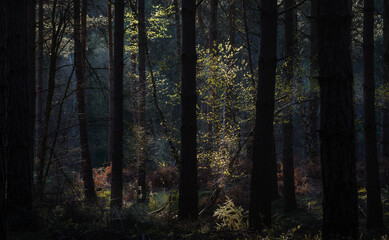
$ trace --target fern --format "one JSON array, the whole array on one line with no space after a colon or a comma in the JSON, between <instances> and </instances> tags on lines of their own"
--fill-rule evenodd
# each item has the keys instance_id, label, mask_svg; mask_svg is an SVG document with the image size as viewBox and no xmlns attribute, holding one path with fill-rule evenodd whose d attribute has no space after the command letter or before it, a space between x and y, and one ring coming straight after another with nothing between
<instances>
[{"instance_id":1,"label":"fern","mask_svg":"<svg viewBox=\"0 0 389 240\"><path fill-rule=\"evenodd\" d=\"M246 220L244 216L244 210L241 206L237 207L235 205L231 199L227 197L227 201L222 205L218 205L220 206L215 210L213 216L216 217L219 222L218 224L217 222L217 230L225 229L236 230L241 230L246 229L248 225Z\"/></svg>"}]
</instances>

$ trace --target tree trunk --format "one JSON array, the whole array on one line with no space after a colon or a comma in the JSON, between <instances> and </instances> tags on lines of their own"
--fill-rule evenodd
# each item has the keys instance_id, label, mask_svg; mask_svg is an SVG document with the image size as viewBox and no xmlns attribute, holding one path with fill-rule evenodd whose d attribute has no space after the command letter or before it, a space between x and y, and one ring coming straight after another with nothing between
<instances>
[{"instance_id":1,"label":"tree trunk","mask_svg":"<svg viewBox=\"0 0 389 240\"><path fill-rule=\"evenodd\" d=\"M109 98L109 105L108 126L108 162L112 164L112 156L111 152L114 151L110 148L112 147L113 135L112 129L113 121L113 96L114 74L114 65L113 44L112 23L112 0L108 0L107 10L108 28L108 52L109 70L108 74L109 74L108 78Z\"/></svg>"},{"instance_id":2,"label":"tree trunk","mask_svg":"<svg viewBox=\"0 0 389 240\"><path fill-rule=\"evenodd\" d=\"M318 0L311 0L310 33L311 44L310 49L311 49L310 58L310 70L309 89L309 93L310 99L316 99L316 94L315 87L317 83L318 67L318 61L317 57L318 51L318 41L317 22ZM308 148L308 159L314 161L318 157L319 153L319 147L317 129L317 123L318 119L317 115L318 111L318 100L313 100L308 103L308 125L309 123L308 130L307 142Z\"/></svg>"},{"instance_id":3,"label":"tree trunk","mask_svg":"<svg viewBox=\"0 0 389 240\"><path fill-rule=\"evenodd\" d=\"M363 51L364 73L364 82L363 86L364 92L364 119L365 141L366 180L367 194L367 229L374 229L381 228L383 224L383 218L379 178L378 161L376 128L375 105L375 90L374 67L374 0L364 0L364 16L363 20L364 24L363 33Z\"/></svg>"},{"instance_id":4,"label":"tree trunk","mask_svg":"<svg viewBox=\"0 0 389 240\"><path fill-rule=\"evenodd\" d=\"M8 73L7 77L9 96L8 100L7 125L7 158L8 162L7 171L7 200L8 212L17 217L23 216L26 210L31 210L32 204L31 179L32 179L32 161L30 151L30 136L29 99L28 97L30 84L28 82L28 59L32 59L27 55L32 53L28 49L28 21L27 14L29 5L31 2L23 0L17 0L13 1L7 1L7 22L12 24L7 32L7 67ZM25 227L23 223L16 220L10 224L13 229L19 229Z\"/></svg>"},{"instance_id":5,"label":"tree trunk","mask_svg":"<svg viewBox=\"0 0 389 240\"><path fill-rule=\"evenodd\" d=\"M111 86L113 79L113 71L114 67L113 56L113 43L112 24L112 4L111 0L108 0L107 9L108 28L108 52L109 72L109 86ZM111 89L111 87L108 88Z\"/></svg>"},{"instance_id":6,"label":"tree trunk","mask_svg":"<svg viewBox=\"0 0 389 240\"><path fill-rule=\"evenodd\" d=\"M0 239L7 239L6 224L6 179L7 157L7 148L6 144L7 140L7 129L6 125L7 119L8 91L8 86L7 77L8 73L7 64L7 37L8 23L7 14L8 10L6 1L0 1L0 32L4 34L0 34Z\"/></svg>"},{"instance_id":7,"label":"tree trunk","mask_svg":"<svg viewBox=\"0 0 389 240\"><path fill-rule=\"evenodd\" d=\"M245 34L245 38L247 47L248 57L248 63L252 81L252 87L255 87L254 72L252 60L251 51L251 46L250 42L248 25L247 21L246 6L246 0L242 0L243 19Z\"/></svg>"},{"instance_id":8,"label":"tree trunk","mask_svg":"<svg viewBox=\"0 0 389 240\"><path fill-rule=\"evenodd\" d=\"M353 95L353 72L350 54L351 30L351 13L349 7L349 0L321 0L319 4L318 22L319 72L319 77L321 97L321 124L320 131L323 186L323 239L347 238L358 239L358 214L356 176L356 158Z\"/></svg>"},{"instance_id":9,"label":"tree trunk","mask_svg":"<svg viewBox=\"0 0 389 240\"><path fill-rule=\"evenodd\" d=\"M75 42L74 51L74 61L77 85L77 107L79 126L82 170L82 175L84 183L84 189L86 200L93 203L96 199L96 194L94 186L88 140L86 109L86 63L85 59L86 41L86 19L87 9L86 0L82 0L81 34L81 39L80 36L80 0L74 0L74 44Z\"/></svg>"},{"instance_id":10,"label":"tree trunk","mask_svg":"<svg viewBox=\"0 0 389 240\"><path fill-rule=\"evenodd\" d=\"M45 171L46 164L47 142L49 134L49 127L52 108L52 104L54 93L56 83L55 82L58 53L57 52L57 46L60 42L58 38L58 34L60 30L57 26L55 19L55 17L57 6L57 0L54 0L51 11L51 24L52 32L50 50L49 71L48 86L46 99L46 103L44 117L45 120L44 125L41 145L40 150L41 150L38 154L38 163L37 172L38 170L37 179L37 194L38 198L43 197L45 186Z\"/></svg>"},{"instance_id":11,"label":"tree trunk","mask_svg":"<svg viewBox=\"0 0 389 240\"><path fill-rule=\"evenodd\" d=\"M36 113L37 117L36 118L36 153L38 159L41 152L42 144L42 102L43 104L42 95L43 73L43 41L44 43L43 34L44 29L43 24L43 0L39 0L38 7L38 33L37 56L38 60L37 65L38 63L37 89L36 96L37 100ZM38 174L38 171L35 172Z\"/></svg>"},{"instance_id":12,"label":"tree trunk","mask_svg":"<svg viewBox=\"0 0 389 240\"><path fill-rule=\"evenodd\" d=\"M111 152L109 152L112 163L111 199L111 208L122 208L122 189L123 185L122 180L123 145L123 63L124 33L124 0L115 0L115 6L114 43L114 77L112 93L113 93L112 111L112 124L111 131L112 141L109 143Z\"/></svg>"},{"instance_id":13,"label":"tree trunk","mask_svg":"<svg viewBox=\"0 0 389 240\"><path fill-rule=\"evenodd\" d=\"M180 171L179 194L179 218L197 218L198 212L198 193L197 170L197 155L196 136L197 132L196 115L196 105L197 101L196 88L196 43L195 20L196 5L195 1L182 0L182 73L181 98L181 160Z\"/></svg>"},{"instance_id":14,"label":"tree trunk","mask_svg":"<svg viewBox=\"0 0 389 240\"><path fill-rule=\"evenodd\" d=\"M383 15L384 20L383 35L384 40L383 45L384 50L383 53L383 83L387 88L389 85L389 1L383 1L384 9L384 17ZM382 152L381 154L384 165L389 166L389 97L386 96L384 99L384 108L382 111L382 147L381 145ZM389 185L389 167L384 167L384 179L387 179L384 185Z\"/></svg>"},{"instance_id":15,"label":"tree trunk","mask_svg":"<svg viewBox=\"0 0 389 240\"><path fill-rule=\"evenodd\" d=\"M293 114L291 109L288 109L285 115L284 123L282 124L283 138L283 155L282 153L283 161L283 186L284 212L290 212L296 209L296 204L294 180L294 163L293 140ZM284 83L289 89L293 89L295 58L294 54L295 50L296 21L297 19L296 11L292 9L285 13L284 32L284 44L285 49L284 53L287 58L285 64L285 76ZM292 7L296 4L296 0L285 0L285 9ZM290 92L289 101L293 101L292 91Z\"/></svg>"},{"instance_id":16,"label":"tree trunk","mask_svg":"<svg viewBox=\"0 0 389 240\"><path fill-rule=\"evenodd\" d=\"M273 153L271 167L272 168L271 173L271 182L272 188L271 193L272 191L272 196L271 200L273 201L279 198L280 196L278 186L278 178L277 173L278 169L277 162L276 143L276 137L273 131L272 146L272 155Z\"/></svg>"},{"instance_id":17,"label":"tree trunk","mask_svg":"<svg viewBox=\"0 0 389 240\"><path fill-rule=\"evenodd\" d=\"M274 155L272 154L273 134L274 105L275 82L277 58L276 53L277 31L277 20L278 16L277 9L277 0L263 0L261 3L262 7L261 22L261 36L259 60L258 66L259 68L258 87L256 107L256 115L253 146L251 184L250 193L249 216L249 221L250 227L260 230L271 226L271 213L272 185L267 183L272 182L272 165Z\"/></svg>"},{"instance_id":18,"label":"tree trunk","mask_svg":"<svg viewBox=\"0 0 389 240\"><path fill-rule=\"evenodd\" d=\"M182 62L181 57L182 53L181 38L181 30L180 17L179 4L179 0L173 0L173 2L175 13L175 18L176 36L177 54L178 72L178 82L180 82L182 78Z\"/></svg>"},{"instance_id":19,"label":"tree trunk","mask_svg":"<svg viewBox=\"0 0 389 240\"><path fill-rule=\"evenodd\" d=\"M131 37L131 42L130 44L134 50L135 51L131 51L130 56L130 72L131 88L132 110L132 114L133 122L134 126L138 125L139 119L138 115L139 109L138 111L139 103L138 99L139 97L139 83L137 77L136 69L137 65L137 54L135 46L137 45L137 37L134 33ZM137 23L133 22L131 24L131 32L135 33L137 28ZM137 1L135 1L135 8L137 8ZM134 17L137 13L133 12Z\"/></svg>"},{"instance_id":20,"label":"tree trunk","mask_svg":"<svg viewBox=\"0 0 389 240\"><path fill-rule=\"evenodd\" d=\"M36 46L35 33L36 29L35 12L36 2L35 0L31 0L28 4L27 16L28 20L27 36L28 52L28 85L29 83L28 90L28 97L29 119L29 142L31 165L30 164L31 170L31 185L33 182L32 175L33 167L32 162L33 164L34 155L35 147L34 149L35 137L34 139L35 133L35 118L36 102L35 104L36 98L36 85L35 74L36 76L35 67L35 53Z\"/></svg>"},{"instance_id":21,"label":"tree trunk","mask_svg":"<svg viewBox=\"0 0 389 240\"><path fill-rule=\"evenodd\" d=\"M145 46L147 39L146 39L145 16L145 0L138 0L138 35L139 39L138 44L139 53L138 58L139 63L138 67L139 75L139 100L138 111L140 134L141 132L142 136L140 136L141 141L140 141L138 161L138 201L143 203L146 199L146 174L145 170L146 158L146 108L146 81L145 66L146 50Z\"/></svg>"}]
</instances>

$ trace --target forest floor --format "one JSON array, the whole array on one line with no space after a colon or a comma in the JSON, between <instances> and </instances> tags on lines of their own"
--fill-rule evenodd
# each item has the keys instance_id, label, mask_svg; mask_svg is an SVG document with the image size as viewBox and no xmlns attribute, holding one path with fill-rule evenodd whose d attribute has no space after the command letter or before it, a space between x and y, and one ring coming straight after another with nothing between
<instances>
[{"instance_id":1,"label":"forest floor","mask_svg":"<svg viewBox=\"0 0 389 240\"><path fill-rule=\"evenodd\" d=\"M93 206L89 206L80 201L74 201L63 202L59 205L54 202L36 208L35 212L28 215L24 220L30 224L27 230L11 230L8 239L17 240L70 240L74 239L81 240L115 240L140 239L144 240L167 239L237 239L321 239L321 232L322 212L320 196L298 195L297 200L298 209L285 215L282 211L282 199L275 200L273 204L273 229L260 233L247 231L247 212L231 202L216 206L210 211L200 216L198 221L182 221L177 218L177 210L176 201L172 200L172 194L163 192L154 193L148 203L127 203L121 211L109 211L109 204L100 193L99 203ZM361 239L378 239L387 240L389 235L389 190L382 189L385 228L374 232L366 233L366 190L362 188L359 192L359 206ZM214 214L214 210L219 210L219 219Z\"/></svg>"}]
</instances>

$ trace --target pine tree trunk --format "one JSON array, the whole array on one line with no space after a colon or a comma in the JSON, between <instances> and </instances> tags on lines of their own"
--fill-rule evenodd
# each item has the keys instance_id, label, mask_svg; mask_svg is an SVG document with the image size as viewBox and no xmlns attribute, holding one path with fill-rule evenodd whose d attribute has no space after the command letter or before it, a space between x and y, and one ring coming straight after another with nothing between
<instances>
[{"instance_id":1,"label":"pine tree trunk","mask_svg":"<svg viewBox=\"0 0 389 240\"><path fill-rule=\"evenodd\" d=\"M45 188L45 172L49 170L45 168L47 164L46 160L47 150L47 143L49 135L49 130L50 120L52 108L52 103L56 84L55 79L56 75L57 59L58 58L56 50L60 40L57 39L59 28L57 31L57 25L55 19L55 15L57 11L57 7L58 1L54 0L51 11L51 30L52 28L50 50L48 86L47 90L46 103L44 115L44 125L40 150L38 157L39 161L38 160L37 172L38 170L37 179L37 194L38 198L42 198Z\"/></svg>"},{"instance_id":2,"label":"pine tree trunk","mask_svg":"<svg viewBox=\"0 0 389 240\"><path fill-rule=\"evenodd\" d=\"M179 4L179 0L173 0L173 2L175 13L175 18L176 36L177 54L178 72L178 82L180 82L182 78L182 62L181 57L182 53L181 38L181 28L180 17Z\"/></svg>"},{"instance_id":3,"label":"pine tree trunk","mask_svg":"<svg viewBox=\"0 0 389 240\"><path fill-rule=\"evenodd\" d=\"M367 229L376 229L382 227L383 223L383 218L380 188L378 165L377 140L376 130L375 103L375 90L374 67L374 0L364 0L364 12L363 45L364 78L363 90L364 88L364 118L365 140L365 155L367 183Z\"/></svg>"},{"instance_id":4,"label":"pine tree trunk","mask_svg":"<svg viewBox=\"0 0 389 240\"><path fill-rule=\"evenodd\" d=\"M138 165L138 201L143 203L146 199L146 174L145 170L146 158L146 119L146 77L145 70L146 48L145 49L147 39L146 39L145 16L145 0L138 0L138 35L139 39L138 44L139 52L138 59L139 63L138 67L139 75L139 103L138 107L139 113L138 112L140 132L143 135L139 138L141 139L139 148Z\"/></svg>"},{"instance_id":5,"label":"pine tree trunk","mask_svg":"<svg viewBox=\"0 0 389 240\"><path fill-rule=\"evenodd\" d=\"M36 0L32 0L28 2L27 16L28 18L27 38L28 48L28 85L29 83L28 90L28 97L29 119L29 146L30 158L32 162L34 158L35 147L34 149L35 137L35 120L36 114L35 116L36 105L35 100L36 102L36 83L35 74L36 76L35 67L35 62L36 46L35 33L36 29L35 14ZM30 173L31 179L31 183L33 183L32 175L33 167L31 161L31 175Z\"/></svg>"},{"instance_id":6,"label":"pine tree trunk","mask_svg":"<svg viewBox=\"0 0 389 240\"><path fill-rule=\"evenodd\" d=\"M134 36L131 36L131 40L130 44L134 50L135 51L131 51L130 56L130 70L131 88L132 110L132 114L133 122L134 126L138 125L139 119L138 112L139 114L138 106L139 108L139 82L137 78L137 73L136 69L137 65L137 50L136 52L135 47L137 44L138 40L136 34L132 35ZM136 31L137 27L137 23L133 22L131 24L131 32L135 33ZM137 8L137 1L135 1L135 8Z\"/></svg>"},{"instance_id":7,"label":"pine tree trunk","mask_svg":"<svg viewBox=\"0 0 389 240\"><path fill-rule=\"evenodd\" d=\"M246 0L242 0L243 19L244 24L245 38L247 47L248 59L248 63L252 80L253 87L255 87L254 76L254 69L252 61L251 48L250 40L249 36L249 32L247 20L246 7Z\"/></svg>"},{"instance_id":8,"label":"pine tree trunk","mask_svg":"<svg viewBox=\"0 0 389 240\"><path fill-rule=\"evenodd\" d=\"M283 185L284 211L289 212L296 209L295 189L294 182L294 163L293 140L293 115L292 110L287 110L285 116L285 120L282 126L283 136L283 152L282 156L283 158ZM293 88L294 77L295 55L294 57L295 46L296 24L297 16L295 10L291 9L285 13L284 32L285 52L284 50L285 56L288 56L286 60L284 85L291 89ZM296 0L285 0L285 9L292 7L296 4ZM290 101L293 101L292 91L288 97Z\"/></svg>"},{"instance_id":9,"label":"pine tree trunk","mask_svg":"<svg viewBox=\"0 0 389 240\"><path fill-rule=\"evenodd\" d=\"M256 115L253 146L251 184L250 190L249 221L250 227L260 230L271 226L271 213L272 185L267 183L272 182L272 163L274 159L272 142L273 134L274 106L275 82L277 58L276 53L277 31L277 20L278 16L277 9L277 0L262 0L261 5L262 10L261 17L261 36L259 60L258 66L259 68L258 87L256 109Z\"/></svg>"},{"instance_id":10,"label":"pine tree trunk","mask_svg":"<svg viewBox=\"0 0 389 240\"><path fill-rule=\"evenodd\" d=\"M108 75L109 73L108 79L109 97L109 101L108 106L109 104L108 126L108 162L112 164L112 156L111 152L114 151L110 148L112 147L113 135L112 129L113 119L112 120L113 114L113 96L114 74L114 65L113 44L112 23L112 0L108 0L107 8L108 30L108 54L109 68Z\"/></svg>"},{"instance_id":11,"label":"pine tree trunk","mask_svg":"<svg viewBox=\"0 0 389 240\"><path fill-rule=\"evenodd\" d=\"M74 0L74 41L75 45L74 50L74 61L77 85L77 105L78 119L79 123L81 156L82 170L82 175L84 183L84 189L86 200L93 203L96 199L96 194L94 186L88 140L86 108L86 61L85 57L86 49L86 20L87 8L86 1L82 0L81 35L80 34L80 0Z\"/></svg>"},{"instance_id":12,"label":"pine tree trunk","mask_svg":"<svg viewBox=\"0 0 389 240\"><path fill-rule=\"evenodd\" d=\"M12 214L17 219L10 224L10 228L17 230L26 227L23 223L19 222L18 218L23 216L26 210L31 210L32 206L32 194L31 190L32 168L32 161L30 151L30 136L29 100L28 96L30 84L28 82L28 59L30 59L28 48L28 22L27 13L30 2L23 0L17 0L13 1L7 1L7 22L10 24L7 33L7 67L8 73L7 77L9 96L8 100L7 125L7 158L8 162L7 171L7 208L8 214Z\"/></svg>"},{"instance_id":13,"label":"pine tree trunk","mask_svg":"<svg viewBox=\"0 0 389 240\"><path fill-rule=\"evenodd\" d=\"M196 115L196 104L197 100L196 89L196 50L195 46L196 42L195 21L196 4L195 1L183 0L182 3L182 73L181 98L181 160L180 171L179 194L179 218L197 218L198 212L198 193L197 170L197 152L196 136L197 132Z\"/></svg>"},{"instance_id":14,"label":"pine tree trunk","mask_svg":"<svg viewBox=\"0 0 389 240\"><path fill-rule=\"evenodd\" d=\"M318 67L318 43L317 22L318 0L311 0L310 33L311 44L310 49L311 49L310 56L310 70L309 89L309 93L310 99L316 99L316 94L315 87L317 83ZM319 154L318 132L317 126L318 116L317 118L318 108L318 100L311 100L308 104L308 109L309 113L308 120L308 134L307 138L308 152L308 159L315 162Z\"/></svg>"},{"instance_id":15,"label":"pine tree trunk","mask_svg":"<svg viewBox=\"0 0 389 240\"><path fill-rule=\"evenodd\" d=\"M111 131L112 141L108 143L111 144L110 148L111 152L109 152L112 163L111 199L111 208L122 208L122 190L123 186L122 179L123 145L123 59L124 37L124 0L115 0L115 6L114 43L114 77L112 93L113 93L112 110L112 124Z\"/></svg>"},{"instance_id":16,"label":"pine tree trunk","mask_svg":"<svg viewBox=\"0 0 389 240\"><path fill-rule=\"evenodd\" d=\"M347 238L358 239L358 214L356 176L356 154L353 97L353 72L350 54L351 30L351 14L348 0L323 0L319 2L318 25L319 51L318 55L319 63L319 77L321 97L321 124L320 131L323 186L323 239Z\"/></svg>"},{"instance_id":17,"label":"pine tree trunk","mask_svg":"<svg viewBox=\"0 0 389 240\"><path fill-rule=\"evenodd\" d=\"M6 224L6 178L7 156L7 149L6 145L7 139L6 123L7 119L8 91L8 86L7 77L8 73L7 64L7 28L8 30L7 12L8 10L6 1L0 1L0 32L4 34L0 34L0 239L7 239Z\"/></svg>"},{"instance_id":18,"label":"pine tree trunk","mask_svg":"<svg viewBox=\"0 0 389 240\"><path fill-rule=\"evenodd\" d=\"M383 36L384 40L383 45L384 50L383 53L383 82L388 88L389 84L389 1L383 1L384 9L384 19ZM382 145L381 147L382 151L381 156L384 166L389 166L389 98L387 95L384 101L384 108L382 111L382 140L381 138ZM386 179L385 185L389 185L389 167L384 167L384 179Z\"/></svg>"},{"instance_id":19,"label":"pine tree trunk","mask_svg":"<svg viewBox=\"0 0 389 240\"><path fill-rule=\"evenodd\" d=\"M44 43L43 34L43 0L39 0L38 7L38 30L37 57L37 72L38 70L37 79L37 89L36 96L37 100L36 113L37 117L36 118L36 153L38 159L40 154L42 150L42 113L43 101L42 97L43 71L43 41ZM36 172L38 175L38 168Z\"/></svg>"}]
</instances>

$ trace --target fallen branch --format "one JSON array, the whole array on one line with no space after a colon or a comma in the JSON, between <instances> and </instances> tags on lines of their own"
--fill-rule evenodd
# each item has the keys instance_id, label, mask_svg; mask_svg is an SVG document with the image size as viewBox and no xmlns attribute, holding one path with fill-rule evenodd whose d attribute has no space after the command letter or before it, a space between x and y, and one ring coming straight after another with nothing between
<instances>
[{"instance_id":1,"label":"fallen branch","mask_svg":"<svg viewBox=\"0 0 389 240\"><path fill-rule=\"evenodd\" d=\"M148 213L148 215L152 215L157 214L161 212L166 209L169 205L168 203L167 205L163 207L152 212Z\"/></svg>"}]
</instances>

